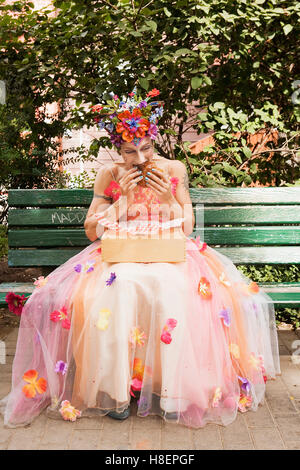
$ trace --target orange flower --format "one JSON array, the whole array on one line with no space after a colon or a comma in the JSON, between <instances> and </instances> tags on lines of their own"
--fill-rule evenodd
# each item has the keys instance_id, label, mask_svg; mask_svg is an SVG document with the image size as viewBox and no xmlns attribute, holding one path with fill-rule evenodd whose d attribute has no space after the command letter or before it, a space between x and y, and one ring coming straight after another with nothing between
<instances>
[{"instance_id":1,"label":"orange flower","mask_svg":"<svg viewBox=\"0 0 300 470\"><path fill-rule=\"evenodd\" d=\"M259 287L257 283L253 281L248 285L248 288L249 292L253 293L253 294L258 292L259 291Z\"/></svg>"},{"instance_id":2,"label":"orange flower","mask_svg":"<svg viewBox=\"0 0 300 470\"><path fill-rule=\"evenodd\" d=\"M122 137L124 141L130 142L134 139L134 135L129 132L128 130L124 130L122 133Z\"/></svg>"},{"instance_id":3,"label":"orange flower","mask_svg":"<svg viewBox=\"0 0 300 470\"><path fill-rule=\"evenodd\" d=\"M150 126L150 121L149 123L148 119L142 118L139 121L139 128L141 128L141 129L146 131L148 130Z\"/></svg>"},{"instance_id":4,"label":"orange flower","mask_svg":"<svg viewBox=\"0 0 300 470\"><path fill-rule=\"evenodd\" d=\"M99 105L94 105L93 107L92 105L91 111L94 112L100 112L103 108L103 106Z\"/></svg>"},{"instance_id":5,"label":"orange flower","mask_svg":"<svg viewBox=\"0 0 300 470\"><path fill-rule=\"evenodd\" d=\"M211 299L212 295L210 287L210 284L206 277L201 277L198 286L198 292L203 298L207 299Z\"/></svg>"},{"instance_id":6,"label":"orange flower","mask_svg":"<svg viewBox=\"0 0 300 470\"><path fill-rule=\"evenodd\" d=\"M141 117L142 115L141 110L138 108L134 108L133 112L132 113L132 117L137 118Z\"/></svg>"},{"instance_id":7,"label":"orange flower","mask_svg":"<svg viewBox=\"0 0 300 470\"><path fill-rule=\"evenodd\" d=\"M37 391L40 395L41 394L45 393L47 388L47 383L46 379L42 378L40 378L37 382L38 372L35 370L28 370L23 376L23 380L29 383L27 384L29 385L25 385L22 390L25 395L27 398L31 398L35 397Z\"/></svg>"},{"instance_id":8,"label":"orange flower","mask_svg":"<svg viewBox=\"0 0 300 470\"><path fill-rule=\"evenodd\" d=\"M135 133L136 137L139 138L143 138L145 135L145 131L140 128L139 127Z\"/></svg>"},{"instance_id":9,"label":"orange flower","mask_svg":"<svg viewBox=\"0 0 300 470\"><path fill-rule=\"evenodd\" d=\"M116 126L116 132L118 133L122 133L125 129L125 128L122 123L123 122L118 122Z\"/></svg>"},{"instance_id":10,"label":"orange flower","mask_svg":"<svg viewBox=\"0 0 300 470\"><path fill-rule=\"evenodd\" d=\"M121 120L125 119L129 119L131 118L131 114L129 110L125 110L125 111L118 114L118 118Z\"/></svg>"},{"instance_id":11,"label":"orange flower","mask_svg":"<svg viewBox=\"0 0 300 470\"><path fill-rule=\"evenodd\" d=\"M146 96L151 96L153 97L159 95L160 93L158 89L155 88L153 89L152 90L148 92Z\"/></svg>"}]
</instances>

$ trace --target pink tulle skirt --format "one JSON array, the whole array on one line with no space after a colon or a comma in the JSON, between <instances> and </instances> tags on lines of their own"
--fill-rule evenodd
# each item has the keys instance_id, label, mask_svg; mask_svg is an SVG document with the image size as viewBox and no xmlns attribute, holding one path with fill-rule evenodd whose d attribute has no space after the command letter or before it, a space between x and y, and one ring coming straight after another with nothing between
<instances>
[{"instance_id":1,"label":"pink tulle skirt","mask_svg":"<svg viewBox=\"0 0 300 470\"><path fill-rule=\"evenodd\" d=\"M0 401L5 427L15 427L27 425L45 409L49 417L73 421L91 416L102 416L113 410L123 412L133 399L137 399L137 416L145 418L149 415L159 415L168 422L177 423L193 428L203 427L206 423L229 424L234 420L238 411L256 410L264 398L266 381L280 375L280 367L274 305L267 294L237 269L230 259L205 244L198 245L187 236L187 261L183 263L106 263L101 260L101 240L96 241L53 271L34 291L23 307L15 356L13 364L11 392Z\"/></svg>"}]
</instances>

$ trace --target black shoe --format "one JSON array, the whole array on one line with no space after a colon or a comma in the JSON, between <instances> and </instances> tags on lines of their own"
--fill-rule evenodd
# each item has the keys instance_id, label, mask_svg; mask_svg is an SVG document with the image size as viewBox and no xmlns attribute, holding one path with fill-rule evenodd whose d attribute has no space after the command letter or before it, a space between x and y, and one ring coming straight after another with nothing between
<instances>
[{"instance_id":1,"label":"black shoe","mask_svg":"<svg viewBox=\"0 0 300 470\"><path fill-rule=\"evenodd\" d=\"M179 417L179 413L175 412L164 412L163 415L167 420L177 420Z\"/></svg>"},{"instance_id":2,"label":"black shoe","mask_svg":"<svg viewBox=\"0 0 300 470\"><path fill-rule=\"evenodd\" d=\"M128 408L123 411L124 412L119 413L115 411L110 411L112 412L107 413L108 416L114 419L121 420L127 419L130 415L130 409L128 406Z\"/></svg>"}]
</instances>

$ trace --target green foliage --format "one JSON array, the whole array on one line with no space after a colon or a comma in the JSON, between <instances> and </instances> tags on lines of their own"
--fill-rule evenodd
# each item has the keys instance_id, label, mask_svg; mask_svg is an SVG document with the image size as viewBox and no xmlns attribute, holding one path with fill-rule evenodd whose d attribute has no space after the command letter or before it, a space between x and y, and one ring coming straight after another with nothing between
<instances>
[{"instance_id":1,"label":"green foliage","mask_svg":"<svg viewBox=\"0 0 300 470\"><path fill-rule=\"evenodd\" d=\"M132 90L135 84L143 92L155 87L161 91L160 97L164 102L165 114L160 122L162 130L157 145L158 152L168 158L179 158L185 160L194 185L248 185L254 182L282 185L294 183L299 177L296 161L297 136L299 131L299 107L296 80L297 49L292 39L299 20L299 6L296 2L270 1L180 0L176 1L110 0L65 2L56 0L44 9L34 10L31 2L20 1L7 5L2 2L0 20L0 79L5 81L7 88L7 112L18 117L17 131L7 127L6 147L0 151L15 164L15 158L23 160L26 172L33 175L35 167L31 168L20 149L27 153L32 144L45 164L42 171L48 166L50 153L56 161L63 151L53 147L53 140L69 129L94 125L92 113L85 105L104 104L102 96L111 91L121 96ZM199 134L208 130L217 133L215 146L194 157L198 164L188 163L189 154L183 144L190 129L195 129ZM249 146L248 134L261 129L272 132L275 128L280 131L279 141L269 146L276 156L269 160L270 153ZM61 106L58 115L52 122L45 122L45 104L55 102ZM109 139L93 142L84 158L96 156L100 145L110 147ZM20 129L31 131L25 143L19 136ZM75 106L70 106L69 97L75 99ZM39 109L41 120L35 116L35 109ZM19 15L15 18L10 11L19 11ZM242 132L240 138L231 134L235 132ZM19 179L8 184L23 184ZM276 175L269 172L276 167ZM49 16L54 8L57 14Z\"/></svg>"},{"instance_id":2,"label":"green foliage","mask_svg":"<svg viewBox=\"0 0 300 470\"><path fill-rule=\"evenodd\" d=\"M0 225L0 259L4 256L8 254L8 242L7 227L3 225Z\"/></svg>"}]
</instances>

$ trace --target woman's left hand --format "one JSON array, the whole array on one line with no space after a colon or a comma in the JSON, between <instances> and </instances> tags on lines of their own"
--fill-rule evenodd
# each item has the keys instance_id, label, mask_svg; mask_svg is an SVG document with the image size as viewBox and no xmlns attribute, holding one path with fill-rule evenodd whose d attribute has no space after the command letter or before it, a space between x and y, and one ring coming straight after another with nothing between
<instances>
[{"instance_id":1,"label":"woman's left hand","mask_svg":"<svg viewBox=\"0 0 300 470\"><path fill-rule=\"evenodd\" d=\"M146 187L151 187L157 194L159 198L161 203L165 203L169 204L175 201L173 196L171 183L165 173L163 173L156 169L149 171L150 174L146 174L147 179L146 180Z\"/></svg>"}]
</instances>

